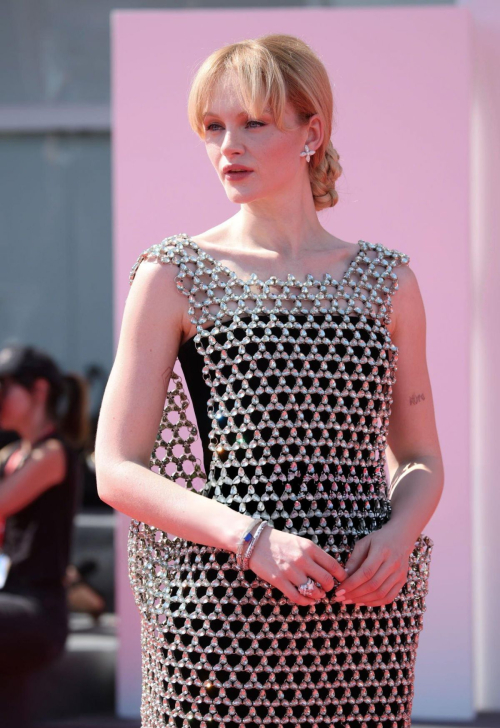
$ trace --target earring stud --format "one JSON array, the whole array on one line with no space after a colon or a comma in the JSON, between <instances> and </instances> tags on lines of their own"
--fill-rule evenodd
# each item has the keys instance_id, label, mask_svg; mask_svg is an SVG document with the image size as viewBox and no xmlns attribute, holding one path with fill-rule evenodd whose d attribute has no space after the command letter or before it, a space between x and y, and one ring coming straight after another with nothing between
<instances>
[{"instance_id":1,"label":"earring stud","mask_svg":"<svg viewBox=\"0 0 500 728\"><path fill-rule=\"evenodd\" d=\"M310 156L314 154L316 150L310 150L307 144L305 144L305 151L301 152L300 155L301 156L305 156L308 163L310 160Z\"/></svg>"}]
</instances>

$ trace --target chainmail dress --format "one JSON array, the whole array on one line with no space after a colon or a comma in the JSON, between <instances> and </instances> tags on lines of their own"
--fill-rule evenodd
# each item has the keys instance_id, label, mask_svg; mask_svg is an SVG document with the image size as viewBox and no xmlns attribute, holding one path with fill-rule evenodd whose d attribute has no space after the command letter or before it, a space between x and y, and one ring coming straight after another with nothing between
<instances>
[{"instance_id":1,"label":"chainmail dress","mask_svg":"<svg viewBox=\"0 0 500 728\"><path fill-rule=\"evenodd\" d=\"M174 370L150 463L151 470L241 513L266 519L271 526L311 539L344 565L357 540L384 525L392 516L385 454L398 354L387 327L391 320L392 298L398 288L397 267L409 263L409 256L379 244L359 241L352 261L340 282L330 276L259 280L255 274L245 281L206 252L183 232L145 250L131 269L130 286L143 259L175 266L178 291L189 298L189 315L198 332L178 352L189 394ZM261 725L318 728L340 724L356 728L410 728L415 664L426 599L433 540L421 533L410 556L407 581L391 604L375 607L333 602L333 590L313 605L299 606L251 570L239 571L234 552L187 541L132 518L128 536L129 578L141 619L142 683L141 724L144 728ZM203 466L191 449L197 439L203 446ZM196 417L196 425L186 415L191 401Z\"/></svg>"}]
</instances>

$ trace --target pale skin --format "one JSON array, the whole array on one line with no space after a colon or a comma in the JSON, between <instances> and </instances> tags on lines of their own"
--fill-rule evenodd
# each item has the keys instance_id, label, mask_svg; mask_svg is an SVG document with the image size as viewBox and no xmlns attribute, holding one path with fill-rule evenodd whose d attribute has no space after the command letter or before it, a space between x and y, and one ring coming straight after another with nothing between
<instances>
[{"instance_id":1,"label":"pale skin","mask_svg":"<svg viewBox=\"0 0 500 728\"><path fill-rule=\"evenodd\" d=\"M236 552L238 540L254 520L214 500L204 498L149 470L149 462L165 400L167 385L181 344L196 334L196 326L189 320L187 299L175 286L176 267L143 261L138 269L126 301L117 353L102 402L96 440L95 457L98 491L102 500L129 516L190 541ZM437 507L442 491L444 477L425 353L425 312L414 271L401 265L390 333L400 352L387 452L392 484L398 483L392 498L393 513L390 522L357 542L346 565L349 573L330 555L307 538L265 527L250 558L250 567L259 577L280 589L293 602L306 606L325 596L334 586L333 577L342 582L346 600L376 606L392 602L406 581L409 557L417 538ZM239 213L217 226L191 239L246 281L254 271L261 280L274 276L284 279L290 272L302 281L309 272L319 279L326 270L339 280L356 254L357 246L330 235L320 224L313 202L305 157L299 156L306 143L312 151L321 145L325 128L319 115L312 116L306 125L298 126L292 106L286 105L286 131L279 130L268 112L253 121L247 117L231 81L226 88L216 90L204 121L206 150L229 199L240 205ZM230 180L222 171L225 164L241 164L253 170L244 180ZM296 589L310 577L323 586L307 598Z\"/></svg>"}]
</instances>

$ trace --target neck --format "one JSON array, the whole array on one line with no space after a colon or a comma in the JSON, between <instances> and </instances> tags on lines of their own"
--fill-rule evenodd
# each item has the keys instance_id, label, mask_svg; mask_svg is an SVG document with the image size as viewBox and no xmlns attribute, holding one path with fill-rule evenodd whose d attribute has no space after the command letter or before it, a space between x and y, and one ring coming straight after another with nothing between
<instances>
[{"instance_id":1,"label":"neck","mask_svg":"<svg viewBox=\"0 0 500 728\"><path fill-rule=\"evenodd\" d=\"M33 445L48 434L56 431L56 424L48 420L47 422L30 427L20 432L22 447L27 450L31 449Z\"/></svg>"},{"instance_id":2,"label":"neck","mask_svg":"<svg viewBox=\"0 0 500 728\"><path fill-rule=\"evenodd\" d=\"M239 213L231 218L231 237L239 242L239 247L249 250L257 248L276 252L282 259L296 259L308 254L330 250L336 247L343 247L343 241L332 235L321 226L316 213L310 217L302 217L298 219L290 214L289 217L263 213L256 215L243 208Z\"/></svg>"}]
</instances>

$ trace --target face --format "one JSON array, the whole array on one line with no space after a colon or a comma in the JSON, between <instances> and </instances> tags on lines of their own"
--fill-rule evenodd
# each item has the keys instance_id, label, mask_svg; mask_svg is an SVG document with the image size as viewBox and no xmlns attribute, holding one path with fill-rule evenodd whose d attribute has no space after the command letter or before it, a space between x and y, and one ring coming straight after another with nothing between
<instances>
[{"instance_id":1,"label":"face","mask_svg":"<svg viewBox=\"0 0 500 728\"><path fill-rule=\"evenodd\" d=\"M7 430L15 430L24 423L28 423L32 420L34 412L36 408L42 406L48 393L48 381L41 379L35 380L33 392L29 391L23 386L10 377L2 377L0 381L0 428Z\"/></svg>"},{"instance_id":2,"label":"face","mask_svg":"<svg viewBox=\"0 0 500 728\"><path fill-rule=\"evenodd\" d=\"M205 142L209 157L231 201L241 204L261 199L271 199L279 195L289 196L295 186L310 183L305 158L300 156L306 142L312 150L321 144L321 123L318 116L311 117L307 125L299 125L293 106L287 101L284 123L286 128L283 132L276 127L269 109L256 119L250 118L239 101L233 78L229 76L213 95L208 111L204 118ZM246 167L251 171L244 173L225 173L224 167L231 164Z\"/></svg>"}]
</instances>

